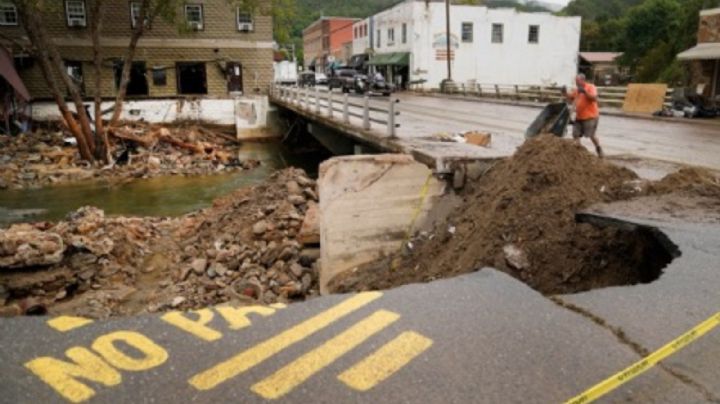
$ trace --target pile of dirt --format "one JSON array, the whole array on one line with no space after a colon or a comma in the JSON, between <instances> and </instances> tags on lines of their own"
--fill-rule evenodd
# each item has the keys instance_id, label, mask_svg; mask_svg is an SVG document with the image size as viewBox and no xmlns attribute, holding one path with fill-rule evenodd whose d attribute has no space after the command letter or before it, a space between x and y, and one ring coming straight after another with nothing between
<instances>
[{"instance_id":1,"label":"pile of dirt","mask_svg":"<svg viewBox=\"0 0 720 404\"><path fill-rule=\"evenodd\" d=\"M648 191L649 194L667 194L671 193L720 199L720 176L709 170L698 168L684 168L676 172L668 175L659 181L649 184Z\"/></svg>"},{"instance_id":2,"label":"pile of dirt","mask_svg":"<svg viewBox=\"0 0 720 404\"><path fill-rule=\"evenodd\" d=\"M13 136L0 135L0 189L12 189L32 188L62 183L67 183L93 179L106 181L111 183L128 181L138 178L147 178L165 175L204 175L253 168L258 165L258 161L241 161L238 157L240 143L230 134L222 132L219 127L212 129L192 124L175 126L157 126L140 122L112 130L112 162L106 165L92 164L82 160L76 147L71 144L73 140L64 132L43 128L30 133Z\"/></svg>"},{"instance_id":3,"label":"pile of dirt","mask_svg":"<svg viewBox=\"0 0 720 404\"><path fill-rule=\"evenodd\" d=\"M216 201L212 207L177 218L106 217L98 208L86 207L68 215L66 220L56 223L45 222L15 225L0 232L0 315L15 315L48 311L53 314L70 314L96 318L175 309L194 309L227 302L254 304L294 301L318 294L316 261L320 250L301 244L301 228L307 212L317 200L316 185L302 170L287 169L278 172L259 186L241 189Z\"/></svg>"},{"instance_id":4,"label":"pile of dirt","mask_svg":"<svg viewBox=\"0 0 720 404\"><path fill-rule=\"evenodd\" d=\"M409 243L410 248L398 257L390 257L336 278L331 285L331 290L342 291L387 288L404 284L429 281L474 271L489 266L506 272L541 292L548 294L575 292L605 286L629 284L651 280L643 270L647 265L645 254L649 244L636 234L615 228L601 228L575 222L576 212L595 203L629 198L643 192L636 175L630 170L612 165L591 155L586 149L570 141L550 136L544 136L527 141L511 158L500 162L474 184L455 214L431 233L422 233Z\"/></svg>"}]
</instances>

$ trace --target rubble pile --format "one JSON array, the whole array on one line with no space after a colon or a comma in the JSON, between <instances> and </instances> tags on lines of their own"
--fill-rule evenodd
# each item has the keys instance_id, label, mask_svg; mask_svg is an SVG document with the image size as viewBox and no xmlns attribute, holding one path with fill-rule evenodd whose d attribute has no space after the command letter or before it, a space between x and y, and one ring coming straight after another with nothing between
<instances>
[{"instance_id":1,"label":"rubble pile","mask_svg":"<svg viewBox=\"0 0 720 404\"><path fill-rule=\"evenodd\" d=\"M593 156L587 150L571 141L545 135L528 141L518 149L514 156L498 163L474 184L464 197L464 203L446 222L438 225L433 232L419 234L402 254L373 263L352 273L344 274L334 280L331 289L338 291L382 289L415 282L424 282L470 272L489 266L504 271L543 293L569 293L601 287L646 282L648 249L653 247L652 241L632 232L612 227L601 228L575 221L576 212L595 203L631 198L645 193L645 187L631 171L608 163Z\"/></svg>"},{"instance_id":2,"label":"rubble pile","mask_svg":"<svg viewBox=\"0 0 720 404\"><path fill-rule=\"evenodd\" d=\"M65 220L57 223L20 224L0 231L0 315L13 315L48 311L96 318L175 309L193 309L231 301L253 304L293 301L318 294L316 262L319 256L319 249L302 245L297 239L308 209L317 202L315 184L302 170L288 169L278 172L261 185L239 190L215 201L212 207L177 218L106 217L98 208L85 207L69 214Z\"/></svg>"},{"instance_id":3,"label":"rubble pile","mask_svg":"<svg viewBox=\"0 0 720 404\"><path fill-rule=\"evenodd\" d=\"M139 122L112 130L113 161L106 166L93 165L80 159L77 149L67 135L60 131L40 129L33 133L14 136L0 135L0 189L36 187L92 179L100 179L108 181L120 181L166 175L199 175L253 168L258 165L258 161L241 161L238 157L239 143L230 135L194 125L170 127L153 126Z\"/></svg>"}]
</instances>

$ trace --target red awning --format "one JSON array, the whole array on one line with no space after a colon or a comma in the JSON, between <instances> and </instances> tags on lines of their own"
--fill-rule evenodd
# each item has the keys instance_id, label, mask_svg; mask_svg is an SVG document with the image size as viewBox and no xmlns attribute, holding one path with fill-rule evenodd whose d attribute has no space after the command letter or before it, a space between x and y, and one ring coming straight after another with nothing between
<instances>
[{"instance_id":1,"label":"red awning","mask_svg":"<svg viewBox=\"0 0 720 404\"><path fill-rule=\"evenodd\" d=\"M0 47L0 74L15 90L17 96L26 102L30 100L30 95L22 80L20 78L14 66L13 58L11 57L9 52L5 49Z\"/></svg>"}]
</instances>

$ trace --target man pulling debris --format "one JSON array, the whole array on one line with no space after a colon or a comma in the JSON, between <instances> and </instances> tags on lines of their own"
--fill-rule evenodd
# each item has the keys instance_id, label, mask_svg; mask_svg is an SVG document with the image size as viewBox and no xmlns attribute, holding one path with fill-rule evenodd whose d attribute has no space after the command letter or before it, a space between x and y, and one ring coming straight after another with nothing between
<instances>
[{"instance_id":1,"label":"man pulling debris","mask_svg":"<svg viewBox=\"0 0 720 404\"><path fill-rule=\"evenodd\" d=\"M589 137L595 146L597 153L600 158L604 157L604 153L596 133L599 121L599 114L598 95L596 86L586 82L586 76L583 74L578 74L576 78L576 83L577 89L569 93L563 88L563 95L569 100L575 102L576 116L573 131L573 138L580 144L582 136Z\"/></svg>"}]
</instances>

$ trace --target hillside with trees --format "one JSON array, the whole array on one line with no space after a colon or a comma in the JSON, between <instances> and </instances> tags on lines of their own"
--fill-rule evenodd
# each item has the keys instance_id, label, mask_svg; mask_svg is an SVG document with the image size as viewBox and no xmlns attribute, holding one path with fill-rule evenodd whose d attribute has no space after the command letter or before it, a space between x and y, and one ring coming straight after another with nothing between
<instances>
[{"instance_id":1,"label":"hillside with trees","mask_svg":"<svg viewBox=\"0 0 720 404\"><path fill-rule=\"evenodd\" d=\"M680 62L676 61L676 54L695 45L700 10L720 6L720 0L572 0L562 12L566 15L583 16L581 44L581 51L612 51L625 52L620 62L629 67L635 82L666 82L673 85L685 83L687 73Z\"/></svg>"}]
</instances>

